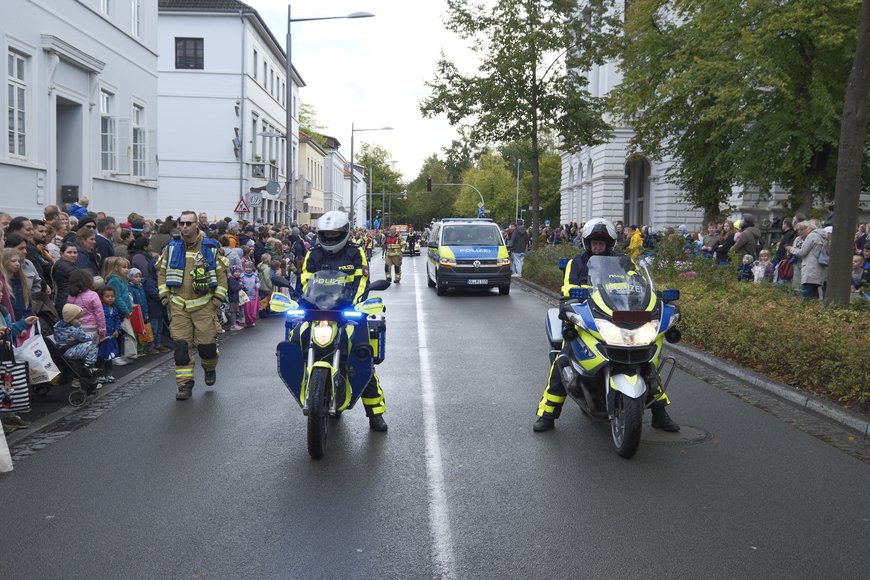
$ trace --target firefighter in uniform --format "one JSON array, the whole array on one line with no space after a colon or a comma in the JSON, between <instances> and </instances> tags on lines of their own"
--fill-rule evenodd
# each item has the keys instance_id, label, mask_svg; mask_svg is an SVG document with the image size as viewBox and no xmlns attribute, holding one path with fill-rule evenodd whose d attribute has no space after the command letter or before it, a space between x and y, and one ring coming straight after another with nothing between
<instances>
[{"instance_id":1,"label":"firefighter in uniform","mask_svg":"<svg viewBox=\"0 0 870 580\"><path fill-rule=\"evenodd\" d=\"M614 256L613 250L616 240L616 231L611 222L601 218L595 218L586 223L583 229L582 238L585 253L576 255L567 265L562 290L563 296L569 296L572 288L588 286L588 260L592 255ZM537 419L533 427L535 432L548 431L554 427L554 420L559 417L567 395L561 376L554 362L551 366L548 382L537 410ZM666 408L670 401L659 385L654 397L656 402L651 405L652 417L651 427L671 432L679 432L680 426L669 417Z\"/></svg>"},{"instance_id":2,"label":"firefighter in uniform","mask_svg":"<svg viewBox=\"0 0 870 580\"><path fill-rule=\"evenodd\" d=\"M227 296L227 272L229 264L216 241L205 237L198 227L196 212L183 211L178 222L182 236L175 236L164 249L156 265L160 297L170 312L170 333L173 340L177 391L176 400L185 400L191 397L194 384L194 345L198 351L206 385L213 385L216 381L216 368L218 359L216 315Z\"/></svg>"},{"instance_id":3,"label":"firefighter in uniform","mask_svg":"<svg viewBox=\"0 0 870 580\"><path fill-rule=\"evenodd\" d=\"M384 241L385 263L385 276L387 281L393 281L391 266L395 274L394 280L396 284L400 283L401 275L401 270L403 253L407 244L397 232L395 226L392 226Z\"/></svg>"},{"instance_id":4,"label":"firefighter in uniform","mask_svg":"<svg viewBox=\"0 0 870 580\"><path fill-rule=\"evenodd\" d=\"M368 283L368 263L363 248L350 240L350 232L348 219L345 213L340 211L331 211L324 214L317 222L317 231L318 243L309 250L303 263L301 278L303 289L307 288L308 283L319 270L337 270L345 272L354 277L356 285L354 303L358 303L364 297ZM385 409L385 399L377 375L373 370L373 374L361 397L372 430L383 432L388 428L383 416ZM297 335L303 346L309 343L309 331L306 322L293 329L289 340L294 340ZM351 334L351 350L358 344L368 344L368 332L362 331Z\"/></svg>"}]
</instances>

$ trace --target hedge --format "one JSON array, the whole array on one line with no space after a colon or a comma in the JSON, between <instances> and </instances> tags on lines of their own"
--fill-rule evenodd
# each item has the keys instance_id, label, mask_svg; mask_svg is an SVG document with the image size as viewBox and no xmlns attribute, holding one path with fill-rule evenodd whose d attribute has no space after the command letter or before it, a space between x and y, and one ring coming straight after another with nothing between
<instances>
[{"instance_id":1,"label":"hedge","mask_svg":"<svg viewBox=\"0 0 870 580\"><path fill-rule=\"evenodd\" d=\"M829 306L817 301L805 301L792 294L789 285L757 284L736 281L736 265L717 267L706 261L687 262L680 243L666 243L657 249L652 270L658 288L675 287L681 291L680 305L682 313L681 329L685 343L719 357L730 360L777 380L824 397L870 410L870 303L863 299L845 308ZM558 292L564 275L558 268L558 258L577 253L570 245L544 247L526 254L523 272L523 278Z\"/></svg>"}]
</instances>

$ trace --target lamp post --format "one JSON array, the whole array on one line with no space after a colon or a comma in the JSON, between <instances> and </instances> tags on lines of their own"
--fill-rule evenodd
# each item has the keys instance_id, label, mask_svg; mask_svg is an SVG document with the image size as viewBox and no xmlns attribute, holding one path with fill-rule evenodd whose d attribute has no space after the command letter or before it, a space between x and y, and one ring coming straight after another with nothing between
<instances>
[{"instance_id":1,"label":"lamp post","mask_svg":"<svg viewBox=\"0 0 870 580\"><path fill-rule=\"evenodd\" d=\"M286 48L286 69L285 73L289 92L285 91L286 130L287 134L286 167L286 180L285 185L288 197L291 224L295 217L295 201L292 187L295 175L295 170L292 157L292 120L293 116L292 89L293 82L292 71L292 44L291 23L323 20L344 19L353 19L373 17L375 15L367 12L356 12L343 16L316 17L293 19L291 15L291 4L288 5Z\"/></svg>"},{"instance_id":2,"label":"lamp post","mask_svg":"<svg viewBox=\"0 0 870 580\"><path fill-rule=\"evenodd\" d=\"M350 210L349 221L352 228L355 227L354 218L354 136L355 132L370 131L380 131L393 130L393 127L388 126L377 128L367 128L359 129L355 128L354 123L352 123L351 142L350 169Z\"/></svg>"}]
</instances>

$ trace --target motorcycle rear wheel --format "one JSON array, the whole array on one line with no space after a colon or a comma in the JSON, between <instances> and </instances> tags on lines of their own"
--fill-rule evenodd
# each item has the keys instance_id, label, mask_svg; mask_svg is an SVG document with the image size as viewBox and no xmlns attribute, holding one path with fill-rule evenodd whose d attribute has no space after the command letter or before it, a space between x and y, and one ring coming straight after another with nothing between
<instances>
[{"instance_id":1,"label":"motorcycle rear wheel","mask_svg":"<svg viewBox=\"0 0 870 580\"><path fill-rule=\"evenodd\" d=\"M328 368L318 367L312 370L309 384L308 407L307 443L309 455L315 459L320 459L324 456L326 447L329 417L328 410L328 388L331 377Z\"/></svg>"},{"instance_id":2,"label":"motorcycle rear wheel","mask_svg":"<svg viewBox=\"0 0 870 580\"><path fill-rule=\"evenodd\" d=\"M642 400L628 397L621 394L617 394L615 411L611 423L612 438L617 454L624 458L629 459L637 452L641 438L644 407Z\"/></svg>"}]
</instances>

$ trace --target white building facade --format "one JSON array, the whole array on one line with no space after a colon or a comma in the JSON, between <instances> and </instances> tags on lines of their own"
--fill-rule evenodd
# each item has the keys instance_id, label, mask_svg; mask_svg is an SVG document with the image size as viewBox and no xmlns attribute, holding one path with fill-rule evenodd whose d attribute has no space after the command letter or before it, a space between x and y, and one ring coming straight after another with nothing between
<instances>
[{"instance_id":1,"label":"white building facade","mask_svg":"<svg viewBox=\"0 0 870 580\"><path fill-rule=\"evenodd\" d=\"M325 211L332 211L339 210L343 205L343 199L342 192L345 185L345 170L347 165L347 161L339 150L341 145L339 141L333 137L327 137L325 150L328 153L324 159L324 186L323 191Z\"/></svg>"},{"instance_id":2,"label":"white building facade","mask_svg":"<svg viewBox=\"0 0 870 580\"><path fill-rule=\"evenodd\" d=\"M303 84L295 70L290 84L286 78L286 54L257 11L237 0L159 0L159 78L161 167L158 212L160 216L175 215L185 209L205 212L218 219L227 216L276 223L288 222L289 203L285 183L297 174L298 136L298 86ZM287 168L288 146L285 107L289 97L291 106L290 153L291 167ZM235 213L243 198L247 202L249 213ZM262 200L260 205L250 203L252 199Z\"/></svg>"},{"instance_id":3,"label":"white building facade","mask_svg":"<svg viewBox=\"0 0 870 580\"><path fill-rule=\"evenodd\" d=\"M3 70L4 89L0 93L0 127L5 138L0 153L0 210L13 214L40 218L46 205L70 203L83 196L91 199L91 209L124 218L131 212L154 216L157 206L157 0L128 0L120 3L101 0L13 0L0 3L0 42L4 51Z\"/></svg>"}]
</instances>

